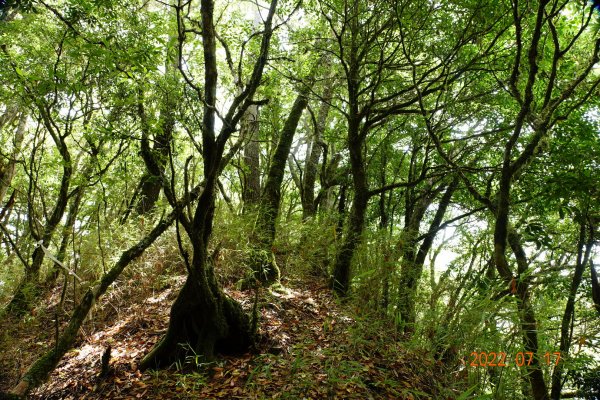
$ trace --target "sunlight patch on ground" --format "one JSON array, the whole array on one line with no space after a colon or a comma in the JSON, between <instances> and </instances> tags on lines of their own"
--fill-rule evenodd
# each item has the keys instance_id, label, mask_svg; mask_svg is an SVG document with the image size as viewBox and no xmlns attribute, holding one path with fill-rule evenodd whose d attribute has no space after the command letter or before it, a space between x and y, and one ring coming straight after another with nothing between
<instances>
[{"instance_id":1,"label":"sunlight patch on ground","mask_svg":"<svg viewBox=\"0 0 600 400\"><path fill-rule=\"evenodd\" d=\"M173 290L169 289L168 289L164 291L155 296L147 298L145 301L146 303L153 304L161 303L165 301L171 292Z\"/></svg>"},{"instance_id":2,"label":"sunlight patch on ground","mask_svg":"<svg viewBox=\"0 0 600 400\"><path fill-rule=\"evenodd\" d=\"M270 293L274 296L283 299L287 300L292 299L299 297L303 294L299 291L288 288L281 286L274 290L270 290Z\"/></svg>"},{"instance_id":3,"label":"sunlight patch on ground","mask_svg":"<svg viewBox=\"0 0 600 400\"><path fill-rule=\"evenodd\" d=\"M77 355L74 360L81 361L86 360L91 356L98 356L103 350L101 346L91 344L87 344L76 350L73 351L77 353Z\"/></svg>"}]
</instances>

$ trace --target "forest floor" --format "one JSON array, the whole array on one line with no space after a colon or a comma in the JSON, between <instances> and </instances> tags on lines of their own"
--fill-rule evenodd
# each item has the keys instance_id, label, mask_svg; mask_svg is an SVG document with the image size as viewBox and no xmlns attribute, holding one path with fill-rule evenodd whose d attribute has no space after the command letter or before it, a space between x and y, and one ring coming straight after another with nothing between
<instances>
[{"instance_id":1,"label":"forest floor","mask_svg":"<svg viewBox=\"0 0 600 400\"><path fill-rule=\"evenodd\" d=\"M183 276L163 277L148 285L147 277L127 276L105 296L85 324L76 347L67 353L47 382L31 394L30 399L160 399L220 398L227 399L321 399L325 398L388 399L455 398L457 393L442 382L448 379L448 372L423 351L405 349L390 327L376 323L364 313L335 299L322 280L284 280L281 290L262 290L259 297L260 315L260 340L255 351L239 356L221 357L216 361L207 364L194 357L167 370L140 372L136 366L166 330L170 306L184 280ZM32 317L23 320L2 322L0 340L0 390L8 390L34 359L53 341L56 328L55 315L63 315L63 325L67 318L67 311L58 312L55 305L43 310L40 306ZM254 292L241 292L230 288L225 291L250 311L254 301ZM100 359L107 346L111 347L110 372L100 379ZM45 304L56 304L61 295L58 289Z\"/></svg>"}]
</instances>

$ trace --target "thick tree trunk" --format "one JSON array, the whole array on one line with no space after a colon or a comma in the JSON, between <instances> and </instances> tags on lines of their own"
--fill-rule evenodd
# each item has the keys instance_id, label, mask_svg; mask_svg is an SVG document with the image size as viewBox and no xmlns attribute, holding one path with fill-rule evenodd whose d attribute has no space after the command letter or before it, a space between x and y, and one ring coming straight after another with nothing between
<instances>
[{"instance_id":1,"label":"thick tree trunk","mask_svg":"<svg viewBox=\"0 0 600 400\"><path fill-rule=\"evenodd\" d=\"M139 190L136 194L135 203L135 214L140 215L145 215L153 209L159 197L162 186L160 179L160 177L146 172L140 179Z\"/></svg>"},{"instance_id":2,"label":"thick tree trunk","mask_svg":"<svg viewBox=\"0 0 600 400\"><path fill-rule=\"evenodd\" d=\"M549 399L548 389L545 381L538 354L538 325L533 307L531 303L529 263L518 234L509 224L510 197L512 180L518 175L534 155L536 144L548 130L542 125L517 161L511 162L512 151L524 122L525 115L528 111L527 107L522 107L517 120L517 125L511 139L506 143L502 169L494 212L495 216L494 237L494 260L499 274L512 291L513 281L516 285L516 300L524 350L533 353L533 360L526 368L524 375L530 387L533 398L537 400L545 400ZM507 246L507 240L515 257L517 265L517 273L515 278L510 268L506 254Z\"/></svg>"},{"instance_id":3,"label":"thick tree trunk","mask_svg":"<svg viewBox=\"0 0 600 400\"><path fill-rule=\"evenodd\" d=\"M257 105L251 105L244 115L241 121L241 130L240 134L247 140L247 144L245 145L243 158L244 166L242 173L242 190L243 212L247 213L255 208L259 201L261 193L260 170L260 144L258 136L259 128L259 111Z\"/></svg>"},{"instance_id":4,"label":"thick tree trunk","mask_svg":"<svg viewBox=\"0 0 600 400\"><path fill-rule=\"evenodd\" d=\"M239 304L225 295L219 287L214 275L213 267L208 256L208 242L212 231L215 203L216 177L220 171L219 164L223 148L216 148L217 157L205 159L205 171L206 183L195 211L193 222L180 215L180 220L185 228L193 247L193 258L188 270L188 276L185 283L171 309L169 326L166 334L144 358L140 364L141 369L167 367L176 361L183 361L188 354L200 355L209 361L217 353L233 353L245 351L253 341L249 319Z\"/></svg>"},{"instance_id":5,"label":"thick tree trunk","mask_svg":"<svg viewBox=\"0 0 600 400\"><path fill-rule=\"evenodd\" d=\"M535 311L531 303L530 282L531 278L528 274L529 263L517 233L509 225L508 212L509 208L510 176L504 174L500 184L500 190L498 196L498 205L496 211L496 221L494 235L494 257L497 269L507 284L512 286L514 281L517 289L515 294L524 351L533 353L532 363L527 365L524 375L529 385L533 398L537 400L548 400L549 396L538 354L539 347L538 342L538 325L535 315ZM513 277L507 261L506 253L507 240L517 261L517 276Z\"/></svg>"},{"instance_id":6,"label":"thick tree trunk","mask_svg":"<svg viewBox=\"0 0 600 400\"><path fill-rule=\"evenodd\" d=\"M354 1L348 9L348 25L350 37L347 68L345 68L345 76L348 93L348 108L346 116L348 122L347 141L349 151L354 193L352 199L352 204L344 232L342 243L337 252L332 274L331 285L334 291L341 296L346 296L350 290L351 276L351 267L354 253L360 242L364 227L366 213L369 197L367 174L363 152L368 128L360 124L363 120L365 109L361 110L360 97L361 79L360 74L362 58L361 51L359 13L358 2Z\"/></svg>"},{"instance_id":7,"label":"thick tree trunk","mask_svg":"<svg viewBox=\"0 0 600 400\"><path fill-rule=\"evenodd\" d=\"M252 238L254 245L250 261L254 279L267 286L279 281L280 271L276 264L272 249L276 231L276 222L279 211L281 199L281 186L285 172L286 163L300 118L308 103L309 86L304 86L295 100L281 133L268 173L263 192L260 199L255 227Z\"/></svg>"},{"instance_id":8,"label":"thick tree trunk","mask_svg":"<svg viewBox=\"0 0 600 400\"><path fill-rule=\"evenodd\" d=\"M352 199L352 204L340 248L337 253L334 265L331 286L338 295L346 296L350 288L351 274L351 265L355 250L360 242L364 226L365 216L369 198L365 163L363 159L363 140L359 133L359 120L356 118L351 118L349 122L348 143L353 181L354 191Z\"/></svg>"},{"instance_id":9,"label":"thick tree trunk","mask_svg":"<svg viewBox=\"0 0 600 400\"><path fill-rule=\"evenodd\" d=\"M225 145L245 112L252 102L253 95L260 83L267 57L272 30L272 22L278 0L272 0L270 6L261 43L261 51L255 62L251 78L245 89L232 101L232 105L225 115L222 128L218 136L215 135L216 105L218 76L216 50L216 34L213 18L214 0L201 0L202 41L204 62L204 79L202 132L203 160L205 183L204 190L192 215L180 213L179 220L184 228L193 247L192 263L188 265L188 277L171 310L168 332L142 361L140 369L166 367L175 361L183 361L188 351L210 360L216 353L244 351L253 341L249 320L238 303L224 295L215 279L212 265L207 253L208 243L212 233L218 177L223 167L222 163ZM163 188L170 202L174 203L174 196L167 183L163 181Z\"/></svg>"},{"instance_id":10,"label":"thick tree trunk","mask_svg":"<svg viewBox=\"0 0 600 400\"><path fill-rule=\"evenodd\" d=\"M303 221L307 220L315 215L317 207L315 200L315 186L318 168L319 160L323 151L321 143L323 132L324 132L330 107L330 103L332 98L334 85L327 85L323 94L323 101L320 106L309 151L306 158L304 175L301 187L302 194L301 198L303 211Z\"/></svg>"},{"instance_id":11,"label":"thick tree trunk","mask_svg":"<svg viewBox=\"0 0 600 400\"><path fill-rule=\"evenodd\" d=\"M201 355L206 360L212 360L216 353L235 353L245 351L253 342L249 318L238 303L226 296L219 287L214 275L213 267L208 256L208 244L213 224L216 184L215 180L219 170L218 157L212 159L216 164L208 165L206 185L196 208L193 225L185 220L184 225L193 246L193 260L189 266L187 279L171 309L168 329L166 334L144 358L140 364L140 369L168 367L176 361L184 360L187 354Z\"/></svg>"},{"instance_id":12,"label":"thick tree trunk","mask_svg":"<svg viewBox=\"0 0 600 400\"><path fill-rule=\"evenodd\" d=\"M496 204L494 210L495 217L494 236L494 260L498 272L515 296L521 330L524 351L533 353L532 363L527 365L524 375L529 385L533 398L537 400L545 400L549 399L547 387L541 367L538 352L538 325L535 315L535 311L531 302L529 264L525 251L521 244L519 236L509 224L509 213L511 181L517 169L510 162L510 145L505 148L505 156ZM510 246L515 257L517 265L517 276L513 276L506 255L507 241ZM516 285L516 293L513 289Z\"/></svg>"},{"instance_id":13,"label":"thick tree trunk","mask_svg":"<svg viewBox=\"0 0 600 400\"><path fill-rule=\"evenodd\" d=\"M363 193L358 193L355 191L353 197L353 201L347 223L342 244L336 255L332 279L332 287L337 294L341 296L346 296L350 288L351 274L351 266L355 250L359 245L364 225L364 218L368 201L368 197Z\"/></svg>"}]
</instances>

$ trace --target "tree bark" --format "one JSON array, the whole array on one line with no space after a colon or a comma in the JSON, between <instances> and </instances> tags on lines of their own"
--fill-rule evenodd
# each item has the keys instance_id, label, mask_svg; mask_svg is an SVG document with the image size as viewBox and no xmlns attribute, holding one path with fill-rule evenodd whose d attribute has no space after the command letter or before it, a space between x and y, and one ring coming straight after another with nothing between
<instances>
[{"instance_id":1,"label":"tree bark","mask_svg":"<svg viewBox=\"0 0 600 400\"><path fill-rule=\"evenodd\" d=\"M258 139L259 125L259 110L257 105L251 105L246 112L241 121L241 130L240 134L248 141L244 148L244 153L243 157L244 165L242 172L242 191L243 211L246 213L255 208L259 201L261 193L260 170L260 143Z\"/></svg>"},{"instance_id":2,"label":"tree bark","mask_svg":"<svg viewBox=\"0 0 600 400\"><path fill-rule=\"evenodd\" d=\"M354 191L352 199L352 204L343 237L341 246L337 253L334 265L331 285L334 291L341 296L346 296L350 288L351 272L351 265L355 250L359 243L361 238L364 226L365 216L369 198L369 193L367 183L366 168L362 154L364 141L359 132L359 126L358 109L351 113L348 130L348 146L350 154L350 159Z\"/></svg>"},{"instance_id":3,"label":"tree bark","mask_svg":"<svg viewBox=\"0 0 600 400\"><path fill-rule=\"evenodd\" d=\"M175 119L173 113L176 108L176 104L172 98L172 94L169 93L166 100L161 109L159 120L160 130L154 137L154 143L152 148L150 147L149 128L143 105L141 103L139 112L141 116L143 128L142 129L141 154L146 166L147 170L141 179L136 193L135 206L135 211L137 215L144 215L153 210L158 199L163 185L161 177L164 173L167 162L175 123Z\"/></svg>"},{"instance_id":4,"label":"tree bark","mask_svg":"<svg viewBox=\"0 0 600 400\"><path fill-rule=\"evenodd\" d=\"M224 295L215 278L212 264L208 256L208 243L212 232L218 176L221 172L225 145L248 107L252 104L254 94L260 83L266 62L272 34L272 26L277 0L272 0L262 36L260 53L255 62L251 77L245 89L233 99L232 104L223 119L223 126L218 137L215 133L217 82L216 33L213 19L214 0L201 0L202 38L204 61L202 140L205 186L192 216L182 213L177 216L192 245L193 251L192 263L187 264L188 275L185 283L171 309L169 327L166 334L140 363L140 369L165 367L176 361L185 361L185 355L189 353L209 359L219 352L233 352L244 351L253 341L249 319L238 303ZM175 200L169 184L163 178L163 189L168 200L173 204ZM185 37L180 34L180 41Z\"/></svg>"},{"instance_id":5,"label":"tree bark","mask_svg":"<svg viewBox=\"0 0 600 400\"><path fill-rule=\"evenodd\" d=\"M272 248L276 232L276 222L279 211L281 199L281 185L284 177L286 164L296 130L302 114L308 103L309 86L307 85L301 88L282 129L276 149L272 158L264 188L258 206L258 212L252 240L254 244L250 261L254 279L267 286L279 281L280 272L272 252Z\"/></svg>"},{"instance_id":6,"label":"tree bark","mask_svg":"<svg viewBox=\"0 0 600 400\"><path fill-rule=\"evenodd\" d=\"M526 275L528 268L528 263L525 252L520 242L520 238L512 228L508 228L507 237L513 253L517 261L518 273L516 279L516 298L517 308L519 312L523 345L525 351L533 353L533 359L531 363L527 365L525 372L526 379L529 383L533 397L537 400L545 400L549 399L547 388L540 362L538 352L539 348L538 341L538 324L535 315L535 311L531 302L530 282L531 278Z\"/></svg>"},{"instance_id":7,"label":"tree bark","mask_svg":"<svg viewBox=\"0 0 600 400\"><path fill-rule=\"evenodd\" d=\"M167 333L146 357L140 362L140 369L167 367L179 360L184 360L187 355L194 354L203 356L205 360L212 360L216 353L233 354L245 351L253 341L249 319L239 304L224 294L218 286L211 267L206 265L208 261L204 254L206 250L194 245L194 260L190 274L171 309L169 327Z\"/></svg>"}]
</instances>

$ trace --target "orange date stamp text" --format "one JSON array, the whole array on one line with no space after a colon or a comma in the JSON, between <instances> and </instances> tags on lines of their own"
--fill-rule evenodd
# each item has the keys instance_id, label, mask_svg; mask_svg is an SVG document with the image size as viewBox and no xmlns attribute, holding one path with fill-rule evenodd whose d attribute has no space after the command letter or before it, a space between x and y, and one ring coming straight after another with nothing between
<instances>
[{"instance_id":1,"label":"orange date stamp text","mask_svg":"<svg viewBox=\"0 0 600 400\"><path fill-rule=\"evenodd\" d=\"M510 357L504 352L490 352L482 351L478 352L474 351L470 353L469 360L467 365L471 367L507 367L510 365L515 365L518 367L530 366L534 361L534 353L525 351L517 352L514 357ZM545 363L545 365L558 365L561 359L561 353L557 351L555 352L546 352L540 360L541 363Z\"/></svg>"}]
</instances>

